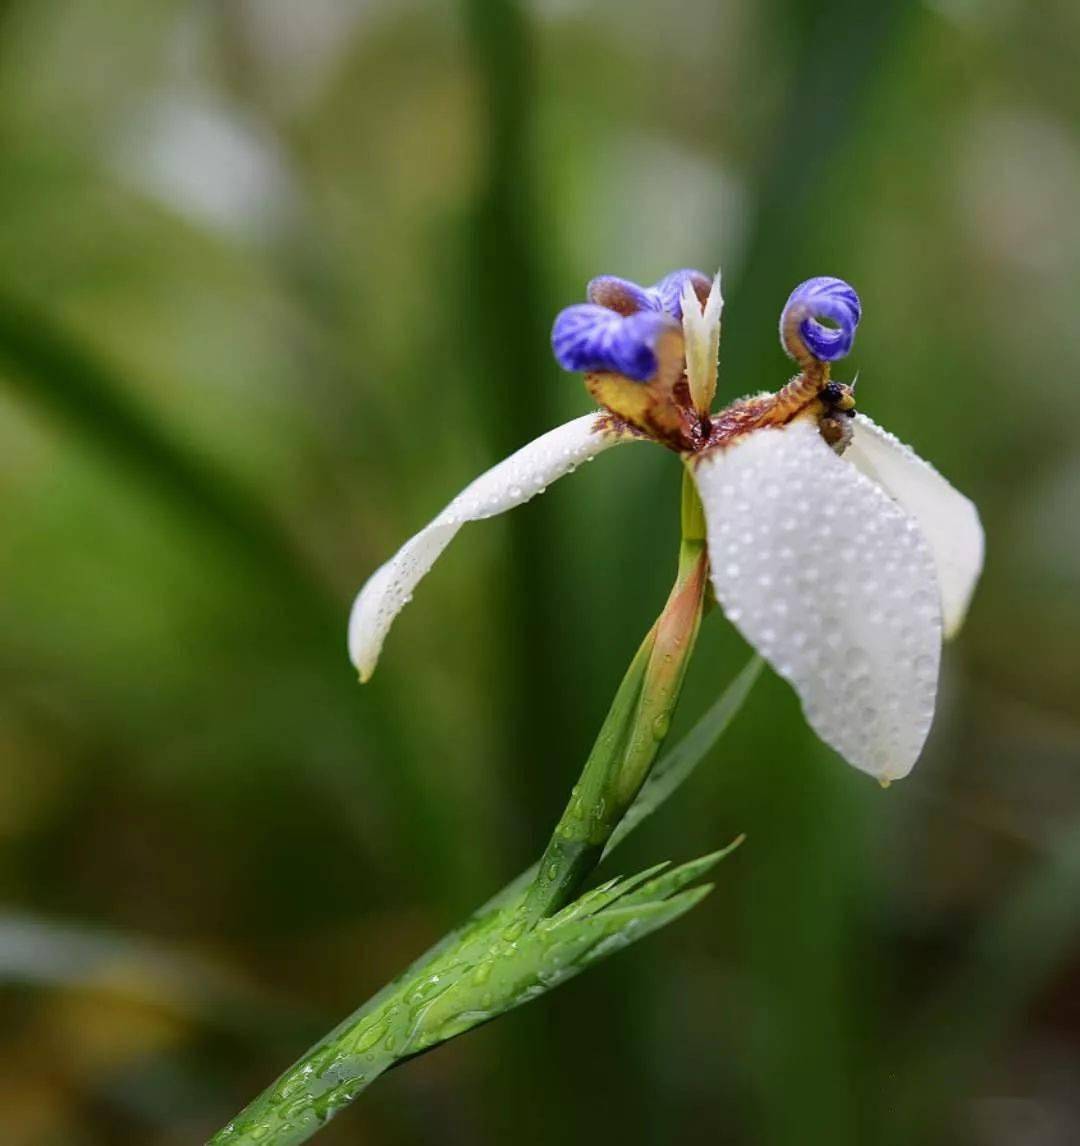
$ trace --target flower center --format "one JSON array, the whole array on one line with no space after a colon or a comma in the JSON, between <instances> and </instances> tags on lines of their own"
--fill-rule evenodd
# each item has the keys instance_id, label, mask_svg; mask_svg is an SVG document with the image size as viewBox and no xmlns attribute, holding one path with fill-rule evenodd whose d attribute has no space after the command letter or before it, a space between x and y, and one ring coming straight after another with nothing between
<instances>
[{"instance_id":1,"label":"flower center","mask_svg":"<svg viewBox=\"0 0 1080 1146\"><path fill-rule=\"evenodd\" d=\"M613 420L686 456L729 443L756 428L784 425L800 417L815 419L825 440L840 453L850 440L850 417L854 407L852 387L830 380L830 364L849 353L861 315L861 303L852 287L838 278L818 277L800 284L791 294L780 317L781 344L801 371L778 392L741 399L714 416L710 412L715 392L722 301L718 274L712 282L698 271L675 271L649 288L607 275L591 281L588 288L589 303L569 307L557 317L551 339L556 358L565 369L584 372L587 389Z\"/></svg>"}]
</instances>

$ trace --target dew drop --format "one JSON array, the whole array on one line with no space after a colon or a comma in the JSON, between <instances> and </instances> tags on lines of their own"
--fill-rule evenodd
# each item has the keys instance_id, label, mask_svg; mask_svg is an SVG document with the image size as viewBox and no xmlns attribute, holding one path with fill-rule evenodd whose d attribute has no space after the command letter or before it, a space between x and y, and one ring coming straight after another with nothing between
<instances>
[{"instance_id":1,"label":"dew drop","mask_svg":"<svg viewBox=\"0 0 1080 1146\"><path fill-rule=\"evenodd\" d=\"M356 1053L363 1053L374 1047L385 1034L387 1029L387 1023L383 1021L375 1024L359 1034L353 1048Z\"/></svg>"}]
</instances>

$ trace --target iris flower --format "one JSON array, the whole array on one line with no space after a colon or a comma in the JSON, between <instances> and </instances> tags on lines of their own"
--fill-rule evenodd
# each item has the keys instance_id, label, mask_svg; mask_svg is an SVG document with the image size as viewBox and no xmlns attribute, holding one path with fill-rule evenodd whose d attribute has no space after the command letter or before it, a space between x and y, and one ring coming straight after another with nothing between
<instances>
[{"instance_id":1,"label":"iris flower","mask_svg":"<svg viewBox=\"0 0 1080 1146\"><path fill-rule=\"evenodd\" d=\"M778 391L745 397L713 414L722 303L719 283L696 271L680 269L648 288L608 275L589 282L587 303L566 308L555 320L551 343L558 363L580 373L600 409L551 430L480 476L367 580L354 603L349 628L349 654L363 681L370 678L392 622L434 562L465 523L495 516L529 500L582 463L617 445L651 440L678 454L695 480L705 517L712 588L726 617L798 694L806 719L817 735L857 768L885 782L908 775L923 747L934 716L942 641L958 632L983 561L983 533L974 504L910 449L855 409L854 385L832 380L830 364L849 353L862 312L854 288L837 278L812 278L792 291L780 319L780 341L800 371Z\"/></svg>"}]
</instances>

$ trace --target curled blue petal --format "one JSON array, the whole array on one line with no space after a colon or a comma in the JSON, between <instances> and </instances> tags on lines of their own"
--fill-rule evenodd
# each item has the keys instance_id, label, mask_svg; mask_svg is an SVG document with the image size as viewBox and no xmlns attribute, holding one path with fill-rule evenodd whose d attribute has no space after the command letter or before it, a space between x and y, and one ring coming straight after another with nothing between
<instances>
[{"instance_id":1,"label":"curled blue petal","mask_svg":"<svg viewBox=\"0 0 1080 1146\"><path fill-rule=\"evenodd\" d=\"M590 281L586 290L589 301L627 316L644 311L664 312L680 320L682 316L681 299L685 282L690 281L702 302L707 298L712 283L709 277L694 269L681 269L668 274L651 287L643 287L630 281L613 276L600 276Z\"/></svg>"},{"instance_id":2,"label":"curled blue petal","mask_svg":"<svg viewBox=\"0 0 1080 1146\"><path fill-rule=\"evenodd\" d=\"M787 301L780 318L780 335L782 344L789 355L799 361L809 357L825 362L836 361L850 353L861 314L861 305L855 290L846 282L838 278L822 276L807 280L794 289ZM836 324L834 328L823 325L820 319L827 319Z\"/></svg>"},{"instance_id":3,"label":"curled blue petal","mask_svg":"<svg viewBox=\"0 0 1080 1146\"><path fill-rule=\"evenodd\" d=\"M677 318L682 319L682 309L681 300L684 285L687 281L691 282L698 297L703 303L708 296L712 280L701 272L693 269L682 269L669 273L649 289L658 297L661 309Z\"/></svg>"},{"instance_id":4,"label":"curled blue petal","mask_svg":"<svg viewBox=\"0 0 1080 1146\"><path fill-rule=\"evenodd\" d=\"M655 348L658 338L667 330L678 329L673 317L654 310L645 310L627 317L597 304L581 304L564 309L556 318L552 333L552 345L555 357L559 364L568 371L613 371L636 381L646 381L656 374L658 364Z\"/></svg>"},{"instance_id":5,"label":"curled blue petal","mask_svg":"<svg viewBox=\"0 0 1080 1146\"><path fill-rule=\"evenodd\" d=\"M613 276L606 275L594 278L587 284L587 297L590 302L627 316L643 311L660 311L664 309L660 296L655 289L646 288L630 281Z\"/></svg>"}]
</instances>

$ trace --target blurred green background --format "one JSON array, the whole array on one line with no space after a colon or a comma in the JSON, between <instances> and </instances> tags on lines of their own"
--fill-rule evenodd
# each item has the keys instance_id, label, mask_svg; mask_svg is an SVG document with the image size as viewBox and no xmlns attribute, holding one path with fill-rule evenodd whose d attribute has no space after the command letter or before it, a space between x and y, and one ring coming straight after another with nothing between
<instances>
[{"instance_id":1,"label":"blurred green background","mask_svg":"<svg viewBox=\"0 0 1080 1146\"><path fill-rule=\"evenodd\" d=\"M933 461L981 506L989 563L965 632L946 655L939 716L913 777L885 792L815 743L785 685L767 678L698 776L619 856L620 870L697 856L745 830L749 842L719 869L718 889L692 916L561 990L382 1079L318 1141L412 1144L666 1143L1053 1146L1080 1141L1080 226L1080 8L1071 0L937 0L921 3L501 0L5 0L0 6L0 821L5 909L0 921L0 1137L6 1146L194 1143L216 1128L319 1035L539 852L633 649L662 602L673 571L680 467L661 450L618 451L504 520L468 528L401 618L373 684L361 690L343 651L347 605L365 576L481 469L548 427L589 408L582 386L549 360L550 320L601 271L647 282L680 265L725 268L724 399L786 380L775 320L791 286L812 274L840 274L860 290L865 320L843 376L859 371L861 407ZM706 623L675 732L687 726L746 659L746 648L717 614Z\"/></svg>"}]
</instances>

